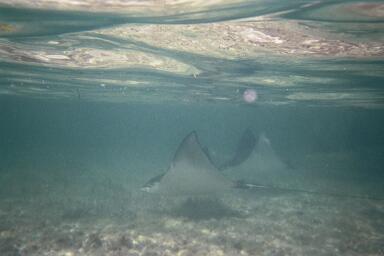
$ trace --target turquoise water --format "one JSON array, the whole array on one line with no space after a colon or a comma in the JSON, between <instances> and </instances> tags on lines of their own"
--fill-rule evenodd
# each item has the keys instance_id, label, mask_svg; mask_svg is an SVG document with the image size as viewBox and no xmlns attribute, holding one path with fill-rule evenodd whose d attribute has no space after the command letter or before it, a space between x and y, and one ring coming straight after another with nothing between
<instances>
[{"instance_id":1,"label":"turquoise water","mask_svg":"<svg viewBox=\"0 0 384 256\"><path fill-rule=\"evenodd\" d=\"M383 255L384 231L384 132L384 64L384 4L380 1L194 1L85 1L0 1L0 255L329 255ZM265 189L230 189L207 195L173 195L145 192L140 189L149 180L170 170L196 169L188 165L180 169L174 157L184 137L195 130L199 141L198 151L210 160L209 172L219 173L227 180L262 185ZM248 155L239 143L246 128L255 136L256 144ZM242 161L225 170L218 170L239 151L243 151ZM179 175L178 183L197 188L190 177Z\"/></svg>"}]
</instances>

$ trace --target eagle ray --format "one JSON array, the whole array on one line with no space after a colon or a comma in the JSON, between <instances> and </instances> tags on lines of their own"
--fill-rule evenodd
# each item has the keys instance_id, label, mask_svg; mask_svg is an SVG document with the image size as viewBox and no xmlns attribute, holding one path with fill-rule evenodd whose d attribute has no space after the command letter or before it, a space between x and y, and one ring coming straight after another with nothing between
<instances>
[{"instance_id":1,"label":"eagle ray","mask_svg":"<svg viewBox=\"0 0 384 256\"><path fill-rule=\"evenodd\" d=\"M177 150L167 172L150 179L142 188L144 191L164 194L181 195L202 195L219 193L233 188L237 184L226 178L216 167L215 167L199 142L196 132L194 130L184 138Z\"/></svg>"}]
</instances>

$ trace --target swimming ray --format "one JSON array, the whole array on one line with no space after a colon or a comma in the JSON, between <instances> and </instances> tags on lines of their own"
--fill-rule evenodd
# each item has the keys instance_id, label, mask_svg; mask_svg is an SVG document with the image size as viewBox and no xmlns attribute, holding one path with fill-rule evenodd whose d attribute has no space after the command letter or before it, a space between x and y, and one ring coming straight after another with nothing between
<instances>
[{"instance_id":1,"label":"swimming ray","mask_svg":"<svg viewBox=\"0 0 384 256\"><path fill-rule=\"evenodd\" d=\"M234 156L229 160L223 164L219 167L219 170L224 170L239 165L248 159L251 155L255 147L256 143L256 138L254 134L251 129L247 128L244 132L237 145L237 147Z\"/></svg>"},{"instance_id":2,"label":"swimming ray","mask_svg":"<svg viewBox=\"0 0 384 256\"><path fill-rule=\"evenodd\" d=\"M265 184L273 184L277 180L283 177L289 178L291 174L287 171L288 169L286 165L278 156L272 146L270 141L264 133L261 133L256 144L249 157L240 164L232 167L228 168L228 170L224 170L228 176L229 176L233 179L247 180L247 182L254 182L258 183L261 181Z\"/></svg>"},{"instance_id":3,"label":"swimming ray","mask_svg":"<svg viewBox=\"0 0 384 256\"><path fill-rule=\"evenodd\" d=\"M286 170L287 168L285 163L283 163L276 153L272 146L270 141L265 134L266 133L261 133L259 137L258 142L255 148L255 157L257 158L256 163L256 168L261 171L264 172L277 171Z\"/></svg>"},{"instance_id":4,"label":"swimming ray","mask_svg":"<svg viewBox=\"0 0 384 256\"><path fill-rule=\"evenodd\" d=\"M143 191L171 195L182 195L193 196L210 195L215 194L229 190L233 188L251 190L266 190L286 192L293 192L322 195L326 196L350 198L366 200L384 200L384 199L372 196L344 194L345 193L337 193L290 188L283 187L250 182L246 182L242 179L236 181L232 181L226 178L214 165L203 149L198 140L197 133L194 131L187 135L178 148L167 172L159 175L149 180L142 188ZM266 157L280 161L275 154L268 138L263 134L261 134L257 145L252 156L244 164L253 159L255 154ZM278 166L286 166L281 162ZM265 177L259 179L265 181Z\"/></svg>"},{"instance_id":5,"label":"swimming ray","mask_svg":"<svg viewBox=\"0 0 384 256\"><path fill-rule=\"evenodd\" d=\"M198 140L197 134L194 130L184 138L178 148L167 172L153 178L142 187L142 190L149 192L174 195L203 195L219 193L234 187L234 183L221 174L208 157Z\"/></svg>"}]
</instances>

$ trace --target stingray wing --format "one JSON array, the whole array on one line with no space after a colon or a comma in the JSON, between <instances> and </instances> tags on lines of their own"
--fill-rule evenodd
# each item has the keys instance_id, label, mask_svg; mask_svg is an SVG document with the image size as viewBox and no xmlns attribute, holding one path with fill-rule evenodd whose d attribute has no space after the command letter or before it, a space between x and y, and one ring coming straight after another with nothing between
<instances>
[{"instance_id":1,"label":"stingray wing","mask_svg":"<svg viewBox=\"0 0 384 256\"><path fill-rule=\"evenodd\" d=\"M185 137L179 146L169 169L161 180L159 186L159 192L178 195L185 194L189 195L198 194L209 194L221 192L232 187L233 183L222 175L213 164L204 151L198 140L197 134L193 131Z\"/></svg>"},{"instance_id":2,"label":"stingray wing","mask_svg":"<svg viewBox=\"0 0 384 256\"><path fill-rule=\"evenodd\" d=\"M244 132L238 143L235 153L235 155L228 161L223 164L219 167L219 170L224 170L239 165L248 159L251 155L255 148L256 142L256 138L254 134L250 128L249 128L244 131Z\"/></svg>"}]
</instances>

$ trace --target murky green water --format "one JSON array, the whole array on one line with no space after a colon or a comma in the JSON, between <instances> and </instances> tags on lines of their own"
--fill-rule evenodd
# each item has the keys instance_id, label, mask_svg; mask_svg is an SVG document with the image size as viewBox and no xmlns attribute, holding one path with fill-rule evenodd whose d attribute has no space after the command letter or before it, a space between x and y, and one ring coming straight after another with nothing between
<instances>
[{"instance_id":1,"label":"murky green water","mask_svg":"<svg viewBox=\"0 0 384 256\"><path fill-rule=\"evenodd\" d=\"M0 255L313 255L383 255L384 231L384 132L384 62L384 4L380 1L219 1L92 1L17 1L0 1ZM147 193L141 189L148 180L164 173L169 185L171 179L191 194L182 196L158 193ZM237 187L211 194L195 195L186 188L207 189L202 184L218 185L211 177L212 172ZM184 147L180 144L190 131L196 131L198 142ZM240 141L247 128L254 137L255 145ZM245 184L261 185L265 188L237 188ZM236 164L223 168L238 153ZM199 182L195 175L207 175Z\"/></svg>"}]
</instances>

